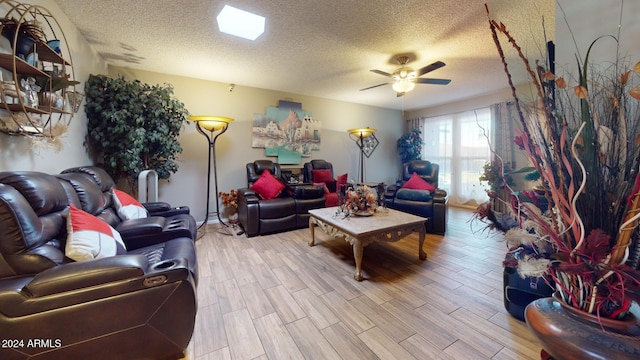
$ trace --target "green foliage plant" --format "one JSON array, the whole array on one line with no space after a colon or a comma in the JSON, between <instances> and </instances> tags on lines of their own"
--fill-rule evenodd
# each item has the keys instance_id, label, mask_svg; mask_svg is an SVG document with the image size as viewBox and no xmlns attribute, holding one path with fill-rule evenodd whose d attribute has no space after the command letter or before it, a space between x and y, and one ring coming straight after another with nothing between
<instances>
[{"instance_id":1,"label":"green foliage plant","mask_svg":"<svg viewBox=\"0 0 640 360\"><path fill-rule=\"evenodd\" d=\"M408 133L403 135L401 138L397 140L397 147L398 153L403 163L407 162L411 160L417 160L421 159L421 154L423 142L420 129L413 129Z\"/></svg>"},{"instance_id":2,"label":"green foliage plant","mask_svg":"<svg viewBox=\"0 0 640 360\"><path fill-rule=\"evenodd\" d=\"M123 76L112 78L102 75L91 75L85 85L86 99L85 110L88 121L88 131L85 144L91 157L97 165L102 167L117 181L124 177L133 189L139 173L144 170L155 170L160 179L167 179L178 170L177 155L183 151L178 139L179 133L186 121L188 114L184 104L174 97L172 85L148 85L136 80L131 81L125 80Z\"/></svg>"}]
</instances>

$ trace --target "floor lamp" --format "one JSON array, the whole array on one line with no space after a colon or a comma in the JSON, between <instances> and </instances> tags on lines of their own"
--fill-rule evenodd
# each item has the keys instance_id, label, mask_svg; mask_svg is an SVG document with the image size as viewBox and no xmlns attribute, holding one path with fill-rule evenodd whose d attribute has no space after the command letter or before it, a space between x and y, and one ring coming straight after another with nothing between
<instances>
[{"instance_id":1,"label":"floor lamp","mask_svg":"<svg viewBox=\"0 0 640 360\"><path fill-rule=\"evenodd\" d=\"M360 150L359 159L359 164L360 184L364 184L364 157L365 155L368 159L380 142L376 138L374 133L378 130L377 129L366 127L368 128L363 128L353 129L347 130L351 139L356 143Z\"/></svg>"},{"instance_id":2,"label":"floor lamp","mask_svg":"<svg viewBox=\"0 0 640 360\"><path fill-rule=\"evenodd\" d=\"M216 201L216 213L219 223L222 224L228 231L228 226L220 217L219 202L217 198L218 194L218 185L216 161L216 153L215 146L217 138L227 130L229 123L233 121L232 118L217 116L199 116L189 116L188 119L195 122L196 124L197 131L207 138L209 145L208 160L207 183L206 210L204 222L197 228L206 227L209 216L209 208L211 180L211 165L213 161L214 180ZM232 232L226 231L230 234Z\"/></svg>"}]
</instances>

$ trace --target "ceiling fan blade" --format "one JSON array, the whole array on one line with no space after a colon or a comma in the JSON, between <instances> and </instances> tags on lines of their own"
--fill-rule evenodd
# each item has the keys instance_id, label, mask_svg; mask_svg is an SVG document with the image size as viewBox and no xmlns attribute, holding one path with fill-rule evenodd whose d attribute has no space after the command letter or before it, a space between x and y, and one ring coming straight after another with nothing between
<instances>
[{"instance_id":1,"label":"ceiling fan blade","mask_svg":"<svg viewBox=\"0 0 640 360\"><path fill-rule=\"evenodd\" d=\"M369 71L385 76L389 77L393 77L393 75L389 73L379 70L375 70L376 69L372 70Z\"/></svg>"},{"instance_id":2,"label":"ceiling fan blade","mask_svg":"<svg viewBox=\"0 0 640 360\"><path fill-rule=\"evenodd\" d=\"M428 84L445 85L449 84L451 81L450 79L446 79L426 78L418 78L417 80L416 78L416 83L424 84Z\"/></svg>"},{"instance_id":3,"label":"ceiling fan blade","mask_svg":"<svg viewBox=\"0 0 640 360\"><path fill-rule=\"evenodd\" d=\"M397 97L400 97L406 94L406 92L398 92L397 95Z\"/></svg>"},{"instance_id":4,"label":"ceiling fan blade","mask_svg":"<svg viewBox=\"0 0 640 360\"><path fill-rule=\"evenodd\" d=\"M416 77L422 76L423 75L427 73L438 69L445 66L446 64L440 61L437 61L420 69L416 71Z\"/></svg>"},{"instance_id":5,"label":"ceiling fan blade","mask_svg":"<svg viewBox=\"0 0 640 360\"><path fill-rule=\"evenodd\" d=\"M381 84L380 84L372 86L365 88L359 90L362 91L378 87L390 84L388 83L383 83Z\"/></svg>"}]
</instances>

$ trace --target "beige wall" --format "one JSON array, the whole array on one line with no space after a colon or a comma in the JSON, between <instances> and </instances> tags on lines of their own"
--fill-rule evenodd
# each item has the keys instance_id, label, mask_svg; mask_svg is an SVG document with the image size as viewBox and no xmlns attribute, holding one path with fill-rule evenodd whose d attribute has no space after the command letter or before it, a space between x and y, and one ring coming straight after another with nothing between
<instances>
[{"instance_id":1,"label":"beige wall","mask_svg":"<svg viewBox=\"0 0 640 360\"><path fill-rule=\"evenodd\" d=\"M267 106L277 106L279 99L301 103L304 111L311 112L314 119L321 121L321 150L313 152L310 159L303 158L303 163L312 159L323 159L333 162L335 175L347 172L350 178L357 179L359 148L348 138L347 129L367 126L378 129L377 136L381 143L371 156L365 160L365 181L375 181L394 182L400 171L395 143L404 130L400 111L380 108L274 91L238 86L232 92L228 91L228 84L130 69L109 67L110 76L124 75L127 79L136 79L149 84L173 84L175 97L183 102L192 115L220 115L234 118L226 133L218 138L216 145L219 190L223 191L246 186L246 163L259 159L275 159L264 156L264 149L251 148L253 114L265 112ZM205 197L206 191L208 143L204 136L198 133L193 123L188 123L178 139L184 150L180 157L178 172L172 176L169 182L163 182L160 186L160 199L174 204L188 204L198 220L203 220L206 204ZM215 209L215 200L212 196L210 207Z\"/></svg>"}]
</instances>

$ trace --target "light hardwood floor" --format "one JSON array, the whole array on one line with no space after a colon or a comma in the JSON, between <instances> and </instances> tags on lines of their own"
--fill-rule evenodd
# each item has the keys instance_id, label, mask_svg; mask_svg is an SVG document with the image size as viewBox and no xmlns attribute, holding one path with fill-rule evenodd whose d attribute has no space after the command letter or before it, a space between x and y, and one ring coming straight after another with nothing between
<instances>
[{"instance_id":1,"label":"light hardwood floor","mask_svg":"<svg viewBox=\"0 0 640 360\"><path fill-rule=\"evenodd\" d=\"M418 259L416 233L396 243L376 243L365 247L363 263L364 282L353 280L354 262L351 246L342 239L331 239L321 230L316 230L316 246L308 247L309 229L251 238L221 235L215 231L217 225L209 225L208 231L197 243L199 267L198 310L195 330L185 359L505 359L539 359L540 345L523 323L514 318L504 309L502 291L502 262L506 249L502 238L471 230L471 210L450 207L446 237L428 234L425 243L428 258L425 262Z\"/></svg>"}]
</instances>

